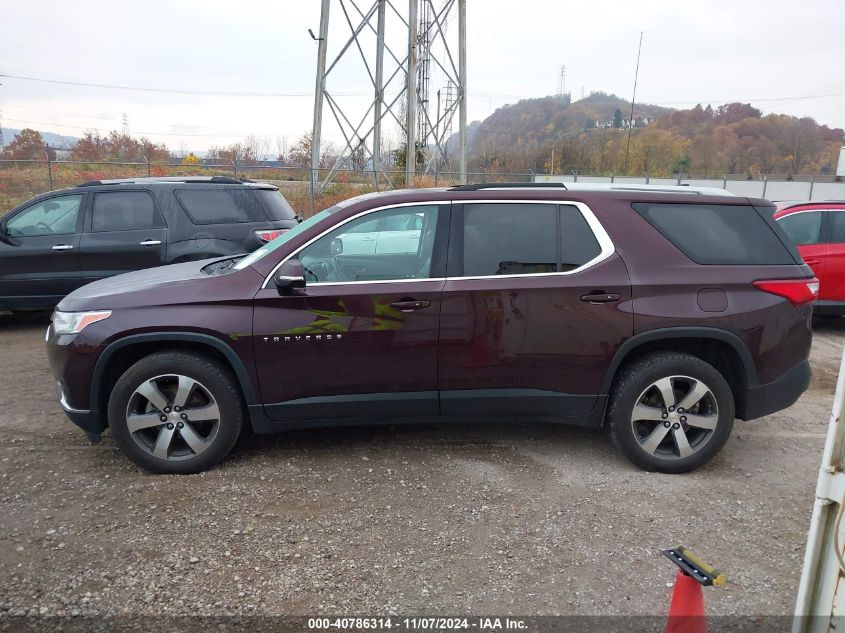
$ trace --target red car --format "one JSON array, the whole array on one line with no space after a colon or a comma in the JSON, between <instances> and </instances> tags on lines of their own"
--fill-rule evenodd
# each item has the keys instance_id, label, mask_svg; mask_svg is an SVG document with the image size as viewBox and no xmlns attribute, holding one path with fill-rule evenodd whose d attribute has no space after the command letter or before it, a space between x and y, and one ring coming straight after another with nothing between
<instances>
[{"instance_id":1,"label":"red car","mask_svg":"<svg viewBox=\"0 0 845 633\"><path fill-rule=\"evenodd\" d=\"M845 315L845 201L825 201L821 202L776 202L777 210L774 216L783 230L792 238L805 262L812 268L820 283L818 298L815 305L815 313L822 315Z\"/></svg>"}]
</instances>

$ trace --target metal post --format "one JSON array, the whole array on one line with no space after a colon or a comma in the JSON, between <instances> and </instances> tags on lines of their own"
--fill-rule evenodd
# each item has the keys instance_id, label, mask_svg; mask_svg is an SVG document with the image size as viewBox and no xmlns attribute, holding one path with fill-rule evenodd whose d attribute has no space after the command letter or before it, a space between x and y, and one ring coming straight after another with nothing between
<instances>
[{"instance_id":1,"label":"metal post","mask_svg":"<svg viewBox=\"0 0 845 633\"><path fill-rule=\"evenodd\" d=\"M723 176L723 189L727 189L727 176L725 173Z\"/></svg>"},{"instance_id":2,"label":"metal post","mask_svg":"<svg viewBox=\"0 0 845 633\"><path fill-rule=\"evenodd\" d=\"M808 199L812 200L814 185L815 180L815 176L814 175L811 179L810 183L810 187Z\"/></svg>"},{"instance_id":3,"label":"metal post","mask_svg":"<svg viewBox=\"0 0 845 633\"><path fill-rule=\"evenodd\" d=\"M467 97L466 36L466 0L457 0L458 6L459 40L459 88L460 92L459 115L459 156L460 184L467 184Z\"/></svg>"},{"instance_id":4,"label":"metal post","mask_svg":"<svg viewBox=\"0 0 845 633\"><path fill-rule=\"evenodd\" d=\"M147 174L148 178L151 178L151 162L149 158L145 156L145 160L147 165Z\"/></svg>"},{"instance_id":5,"label":"metal post","mask_svg":"<svg viewBox=\"0 0 845 633\"><path fill-rule=\"evenodd\" d=\"M45 151L46 161L47 159L48 176L49 190L52 191L53 189L52 162L49 152L49 146Z\"/></svg>"},{"instance_id":6,"label":"metal post","mask_svg":"<svg viewBox=\"0 0 845 633\"><path fill-rule=\"evenodd\" d=\"M330 0L322 0L318 44L318 54L316 78L312 135L311 160L310 189L312 200L318 194L317 190L319 175L320 149L320 140L322 115L325 85L325 73Z\"/></svg>"},{"instance_id":7,"label":"metal post","mask_svg":"<svg viewBox=\"0 0 845 633\"><path fill-rule=\"evenodd\" d=\"M765 198L767 186L767 175L763 177L764 186L763 187L763 191L761 195L761 198Z\"/></svg>"},{"instance_id":8,"label":"metal post","mask_svg":"<svg viewBox=\"0 0 845 633\"><path fill-rule=\"evenodd\" d=\"M377 33L376 65L375 74L375 89L373 147L373 169L375 189L379 188L379 171L382 167L381 154L381 130L382 108L384 95L383 80L383 68L386 0L378 0Z\"/></svg>"},{"instance_id":9,"label":"metal post","mask_svg":"<svg viewBox=\"0 0 845 633\"><path fill-rule=\"evenodd\" d=\"M233 174L233 178L237 178L238 173L237 172L237 159L233 158L232 162Z\"/></svg>"},{"instance_id":10,"label":"metal post","mask_svg":"<svg viewBox=\"0 0 845 633\"><path fill-rule=\"evenodd\" d=\"M409 0L408 62L406 90L406 187L413 188L416 169L416 123L417 101L416 79L417 71L417 34L418 29L417 18L418 0Z\"/></svg>"},{"instance_id":11,"label":"metal post","mask_svg":"<svg viewBox=\"0 0 845 633\"><path fill-rule=\"evenodd\" d=\"M439 144L439 131L440 111L441 103L440 98L441 94L439 89L437 92L437 104L435 121L438 122L434 130L435 142ZM439 169L438 169L441 156L437 155L434 162L434 183L436 188L438 185L438 175Z\"/></svg>"}]
</instances>

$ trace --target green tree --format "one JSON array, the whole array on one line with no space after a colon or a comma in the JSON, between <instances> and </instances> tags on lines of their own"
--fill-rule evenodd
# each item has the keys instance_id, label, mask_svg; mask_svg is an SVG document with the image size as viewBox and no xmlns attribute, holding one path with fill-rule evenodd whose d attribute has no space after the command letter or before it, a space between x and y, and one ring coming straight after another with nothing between
<instances>
[{"instance_id":1,"label":"green tree","mask_svg":"<svg viewBox=\"0 0 845 633\"><path fill-rule=\"evenodd\" d=\"M613 121L613 128L621 128L622 124L622 111L618 108L614 110Z\"/></svg>"}]
</instances>

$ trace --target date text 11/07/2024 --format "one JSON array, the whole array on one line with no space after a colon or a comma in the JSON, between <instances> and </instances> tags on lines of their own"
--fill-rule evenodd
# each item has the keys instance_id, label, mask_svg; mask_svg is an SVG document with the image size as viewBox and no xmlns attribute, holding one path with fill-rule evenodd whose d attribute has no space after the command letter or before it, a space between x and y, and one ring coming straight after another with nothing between
<instances>
[{"instance_id":1,"label":"date text 11/07/2024","mask_svg":"<svg viewBox=\"0 0 845 633\"><path fill-rule=\"evenodd\" d=\"M380 629L417 630L427 630L431 631L446 630L525 630L527 626L526 622L520 619L493 617L465 618L459 617L452 618L444 617L338 617L336 618L309 618L307 624L308 630L376 630Z\"/></svg>"}]
</instances>

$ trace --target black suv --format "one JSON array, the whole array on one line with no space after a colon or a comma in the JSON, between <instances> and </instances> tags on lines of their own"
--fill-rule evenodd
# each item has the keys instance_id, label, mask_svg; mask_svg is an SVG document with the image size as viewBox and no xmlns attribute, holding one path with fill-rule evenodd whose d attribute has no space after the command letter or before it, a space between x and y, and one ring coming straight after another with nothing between
<instances>
[{"instance_id":1,"label":"black suv","mask_svg":"<svg viewBox=\"0 0 845 633\"><path fill-rule=\"evenodd\" d=\"M84 284L118 274L161 265L250 252L296 225L300 219L275 186L225 177L190 177L186 178L155 178L90 181L73 188L42 194L11 210L0 222L0 309L13 310L51 309L66 295Z\"/></svg>"}]
</instances>

